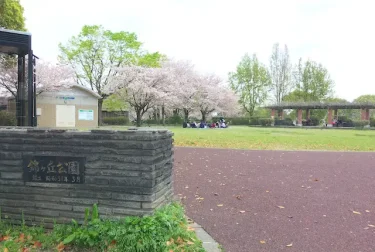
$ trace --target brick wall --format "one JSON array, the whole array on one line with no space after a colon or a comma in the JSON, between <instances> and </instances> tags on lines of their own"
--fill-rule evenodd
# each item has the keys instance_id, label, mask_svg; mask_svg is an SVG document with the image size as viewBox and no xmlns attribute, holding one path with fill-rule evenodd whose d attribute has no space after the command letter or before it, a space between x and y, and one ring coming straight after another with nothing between
<instances>
[{"instance_id":1,"label":"brick wall","mask_svg":"<svg viewBox=\"0 0 375 252\"><path fill-rule=\"evenodd\" d=\"M69 222L72 218L82 221L84 217L84 209L98 203L100 216L113 218L131 215L142 215L152 213L154 209L160 206L169 200L173 194L172 183L173 154L172 143L172 133L165 130L137 130L119 131L93 130L89 132L35 129L12 129L0 128L0 204L2 218L9 218L16 222L20 221L22 210L27 223L50 223L54 220L58 222ZM85 157L84 181L80 184L33 182L26 181L24 171L27 173L27 165L24 160L31 156Z\"/></svg>"}]
</instances>

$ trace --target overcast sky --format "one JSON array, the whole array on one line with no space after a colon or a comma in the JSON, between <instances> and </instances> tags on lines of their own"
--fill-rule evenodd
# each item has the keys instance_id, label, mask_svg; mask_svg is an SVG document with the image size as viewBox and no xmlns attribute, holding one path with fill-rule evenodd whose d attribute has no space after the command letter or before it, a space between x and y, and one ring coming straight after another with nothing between
<instances>
[{"instance_id":1,"label":"overcast sky","mask_svg":"<svg viewBox=\"0 0 375 252\"><path fill-rule=\"evenodd\" d=\"M335 84L336 96L351 100L362 94L375 94L375 88L373 75L375 54L375 37L374 33L375 15L375 3L369 0L207 0L64 0L20 0L25 9L27 29L33 34L33 48L35 54L47 60L56 61L59 42L65 42L73 35L78 34L83 25L99 24L113 31L123 30L137 33L140 41L144 42L144 48L150 51L158 51L172 58L192 61L200 72L215 73L224 78L232 71L245 53L256 53L263 63L268 64L272 46L276 42L288 45L293 62L297 64L298 58L311 59L321 63L328 69Z\"/></svg>"}]
</instances>

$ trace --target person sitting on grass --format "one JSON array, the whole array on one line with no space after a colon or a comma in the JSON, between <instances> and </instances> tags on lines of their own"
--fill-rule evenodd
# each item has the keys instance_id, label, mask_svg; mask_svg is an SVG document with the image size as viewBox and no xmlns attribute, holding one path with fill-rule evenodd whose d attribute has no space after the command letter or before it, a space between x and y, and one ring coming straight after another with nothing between
<instances>
[{"instance_id":1,"label":"person sitting on grass","mask_svg":"<svg viewBox=\"0 0 375 252\"><path fill-rule=\"evenodd\" d=\"M202 120L199 125L199 128L205 128L205 124Z\"/></svg>"},{"instance_id":2,"label":"person sitting on grass","mask_svg":"<svg viewBox=\"0 0 375 252\"><path fill-rule=\"evenodd\" d=\"M197 128L197 125L194 121L191 125L191 128Z\"/></svg>"}]
</instances>

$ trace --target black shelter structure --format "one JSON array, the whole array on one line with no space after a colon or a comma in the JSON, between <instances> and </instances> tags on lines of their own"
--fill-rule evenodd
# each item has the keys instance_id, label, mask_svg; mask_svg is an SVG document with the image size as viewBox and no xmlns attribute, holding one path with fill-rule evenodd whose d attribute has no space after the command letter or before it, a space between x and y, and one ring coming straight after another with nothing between
<instances>
[{"instance_id":1,"label":"black shelter structure","mask_svg":"<svg viewBox=\"0 0 375 252\"><path fill-rule=\"evenodd\" d=\"M18 68L17 97L16 98L16 108L17 126L36 126L36 98L35 93L36 93L35 67L37 57L33 55L31 39L31 33L9 30L0 28L0 52L5 54L18 56L17 62ZM28 59L26 66L26 58Z\"/></svg>"}]
</instances>

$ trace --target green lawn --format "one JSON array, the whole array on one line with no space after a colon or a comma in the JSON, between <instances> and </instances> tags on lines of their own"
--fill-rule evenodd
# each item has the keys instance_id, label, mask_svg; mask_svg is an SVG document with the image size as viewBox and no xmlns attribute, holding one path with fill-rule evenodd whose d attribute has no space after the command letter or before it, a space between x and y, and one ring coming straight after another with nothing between
<instances>
[{"instance_id":1,"label":"green lawn","mask_svg":"<svg viewBox=\"0 0 375 252\"><path fill-rule=\"evenodd\" d=\"M352 151L375 151L375 130L351 130L329 129L306 129L260 128L233 126L227 129L184 129L181 127L165 127L174 132L175 146L193 146L202 147L225 148L251 149L264 150L329 150ZM162 128L164 127L158 126L154 128Z\"/></svg>"}]
</instances>

